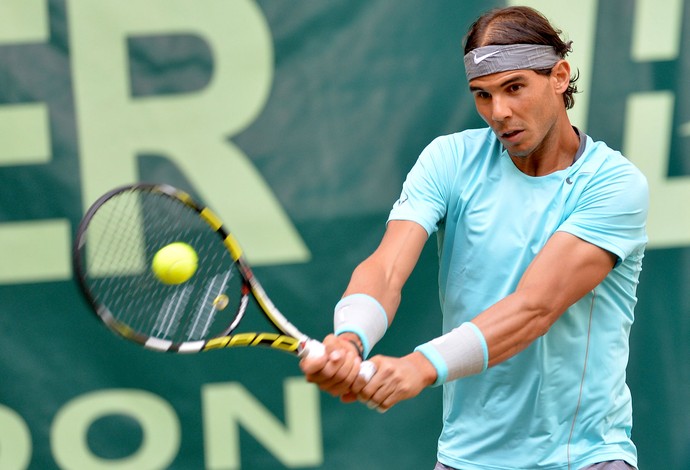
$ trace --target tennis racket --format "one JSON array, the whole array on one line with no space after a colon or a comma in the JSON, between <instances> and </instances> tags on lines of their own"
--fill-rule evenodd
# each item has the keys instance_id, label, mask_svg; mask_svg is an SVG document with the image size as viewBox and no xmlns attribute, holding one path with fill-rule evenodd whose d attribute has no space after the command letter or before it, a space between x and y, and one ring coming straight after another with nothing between
<instances>
[{"instance_id":1,"label":"tennis racket","mask_svg":"<svg viewBox=\"0 0 690 470\"><path fill-rule=\"evenodd\" d=\"M142 183L118 187L101 196L87 211L78 227L73 250L74 273L79 287L99 320L118 335L151 350L178 353L194 353L222 348L263 346L299 356L319 357L325 353L324 345L304 334L283 315L269 298L244 257L240 245L214 212L195 201L189 194L168 185ZM182 241L197 254L196 268L188 279L164 283L152 268L153 257L164 247ZM236 332L252 298L275 331L260 331ZM368 381L375 372L373 363L364 361L359 373Z\"/></svg>"}]
</instances>

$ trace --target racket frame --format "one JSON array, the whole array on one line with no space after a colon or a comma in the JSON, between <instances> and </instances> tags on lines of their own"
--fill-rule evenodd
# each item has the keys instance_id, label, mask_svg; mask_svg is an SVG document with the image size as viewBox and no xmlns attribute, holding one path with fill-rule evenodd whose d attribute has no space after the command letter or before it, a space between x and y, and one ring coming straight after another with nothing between
<instances>
[{"instance_id":1,"label":"racket frame","mask_svg":"<svg viewBox=\"0 0 690 470\"><path fill-rule=\"evenodd\" d=\"M137 183L118 187L109 191L96 200L85 213L78 228L73 248L73 269L78 286L98 318L110 329L124 338L138 343L149 349L165 352L192 353L221 348L247 346L265 346L300 356L308 355L321 356L325 349L323 344L305 335L284 316L267 295L245 258L241 246L231 232L227 230L220 218L209 208L200 204L189 194L170 185L151 183ZM100 207L112 198L127 191L138 191L155 193L175 200L194 210L197 214L221 239L243 278L243 290L238 313L231 324L219 335L208 339L179 343L175 345L172 341L149 336L135 331L125 324L117 320L109 308L98 301L89 288L82 266L85 266L83 248L86 242L89 224ZM248 303L250 293L265 316L279 332L249 332L233 333L243 316Z\"/></svg>"}]
</instances>

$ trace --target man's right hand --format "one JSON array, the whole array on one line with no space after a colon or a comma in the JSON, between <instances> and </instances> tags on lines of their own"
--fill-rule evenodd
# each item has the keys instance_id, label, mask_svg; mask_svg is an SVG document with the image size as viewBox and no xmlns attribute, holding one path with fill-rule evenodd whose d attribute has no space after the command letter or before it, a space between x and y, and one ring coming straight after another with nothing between
<instances>
[{"instance_id":1,"label":"man's right hand","mask_svg":"<svg viewBox=\"0 0 690 470\"><path fill-rule=\"evenodd\" d=\"M326 355L316 358L303 358L299 364L308 382L314 383L322 390L334 396L340 396L344 402L355 401L357 393L366 385L366 381L358 375L362 361L357 347L353 342L359 343L359 338L351 333L344 333L338 336L328 335L323 341L326 351Z\"/></svg>"}]
</instances>

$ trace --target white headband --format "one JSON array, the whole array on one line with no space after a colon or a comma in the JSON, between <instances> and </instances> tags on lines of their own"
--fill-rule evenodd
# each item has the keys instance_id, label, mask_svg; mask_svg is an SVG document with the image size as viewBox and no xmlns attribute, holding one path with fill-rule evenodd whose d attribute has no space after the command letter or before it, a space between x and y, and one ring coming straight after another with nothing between
<instances>
[{"instance_id":1,"label":"white headband","mask_svg":"<svg viewBox=\"0 0 690 470\"><path fill-rule=\"evenodd\" d=\"M478 77L495 73L513 70L528 69L534 70L551 68L562 58L557 54L552 46L529 44L515 44L511 45L489 45L476 48L464 56L464 63L468 82Z\"/></svg>"}]
</instances>

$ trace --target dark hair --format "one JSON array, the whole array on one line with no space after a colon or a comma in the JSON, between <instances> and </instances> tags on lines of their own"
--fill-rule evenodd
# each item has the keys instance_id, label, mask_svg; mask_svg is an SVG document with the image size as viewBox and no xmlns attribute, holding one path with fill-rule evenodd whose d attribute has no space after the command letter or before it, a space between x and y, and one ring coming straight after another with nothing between
<instances>
[{"instance_id":1,"label":"dark hair","mask_svg":"<svg viewBox=\"0 0 690 470\"><path fill-rule=\"evenodd\" d=\"M572 41L565 42L561 38L562 31L553 27L547 18L535 9L523 6L515 6L490 10L475 21L471 26L464 40L464 55L479 47L491 45L534 44L552 46L557 54L563 59L571 50ZM579 72L570 78L568 87L563 96L566 109L572 108L574 104L574 94L578 92L575 83L579 77ZM535 72L545 75L549 75L552 69L542 69Z\"/></svg>"}]
</instances>

